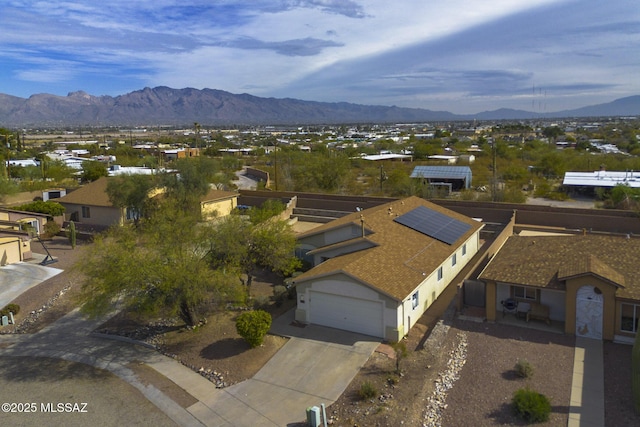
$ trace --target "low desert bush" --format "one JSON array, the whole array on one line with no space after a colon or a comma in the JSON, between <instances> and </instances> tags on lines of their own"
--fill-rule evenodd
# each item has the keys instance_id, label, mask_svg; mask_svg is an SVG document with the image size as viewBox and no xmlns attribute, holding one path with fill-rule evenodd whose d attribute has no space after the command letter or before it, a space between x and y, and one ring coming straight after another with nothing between
<instances>
[{"instance_id":1,"label":"low desert bush","mask_svg":"<svg viewBox=\"0 0 640 427\"><path fill-rule=\"evenodd\" d=\"M533 375L534 369L532 365L525 359L520 359L516 364L514 369L518 375L519 376L523 378L531 378Z\"/></svg>"},{"instance_id":2,"label":"low desert bush","mask_svg":"<svg viewBox=\"0 0 640 427\"><path fill-rule=\"evenodd\" d=\"M20 306L16 304L11 303L7 305L1 310L0 311L0 317L4 316L8 316L10 312L14 314L14 316L18 314L20 310Z\"/></svg>"},{"instance_id":3,"label":"low desert bush","mask_svg":"<svg viewBox=\"0 0 640 427\"><path fill-rule=\"evenodd\" d=\"M368 399L372 399L378 396L378 391L372 383L368 381L364 381L361 385L358 393L361 399L365 400Z\"/></svg>"},{"instance_id":4,"label":"low desert bush","mask_svg":"<svg viewBox=\"0 0 640 427\"><path fill-rule=\"evenodd\" d=\"M56 222L52 221L47 221L47 222L44 226L44 233L42 234L42 238L49 239L56 235L60 232L61 228Z\"/></svg>"},{"instance_id":5,"label":"low desert bush","mask_svg":"<svg viewBox=\"0 0 640 427\"><path fill-rule=\"evenodd\" d=\"M548 421L551 411L551 405L549 399L544 395L528 388L519 389L519 390L515 392L512 402L513 407L516 414L527 422L543 422Z\"/></svg>"},{"instance_id":6,"label":"low desert bush","mask_svg":"<svg viewBox=\"0 0 640 427\"><path fill-rule=\"evenodd\" d=\"M267 312L262 310L246 311L238 316L236 322L236 329L239 335L253 348L260 346L263 342L265 336L271 327L272 319L271 315Z\"/></svg>"}]
</instances>

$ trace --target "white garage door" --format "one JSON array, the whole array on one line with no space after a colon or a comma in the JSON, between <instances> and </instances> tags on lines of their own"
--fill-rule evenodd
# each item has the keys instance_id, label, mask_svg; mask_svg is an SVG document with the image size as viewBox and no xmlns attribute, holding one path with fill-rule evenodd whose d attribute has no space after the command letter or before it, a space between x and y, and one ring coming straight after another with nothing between
<instances>
[{"instance_id":1,"label":"white garage door","mask_svg":"<svg viewBox=\"0 0 640 427\"><path fill-rule=\"evenodd\" d=\"M359 299L312 291L310 294L310 323L351 331L378 337L384 337L383 331L382 302Z\"/></svg>"}]
</instances>

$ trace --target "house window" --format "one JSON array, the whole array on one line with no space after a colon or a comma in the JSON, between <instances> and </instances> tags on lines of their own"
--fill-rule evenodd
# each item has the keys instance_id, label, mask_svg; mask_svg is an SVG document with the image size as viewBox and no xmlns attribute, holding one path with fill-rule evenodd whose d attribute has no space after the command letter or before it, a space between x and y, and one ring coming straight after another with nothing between
<instances>
[{"instance_id":1,"label":"house window","mask_svg":"<svg viewBox=\"0 0 640 427\"><path fill-rule=\"evenodd\" d=\"M438 268L437 275L437 280L439 281L443 279L443 268L442 266Z\"/></svg>"},{"instance_id":2,"label":"house window","mask_svg":"<svg viewBox=\"0 0 640 427\"><path fill-rule=\"evenodd\" d=\"M537 290L534 288L525 287L521 286L513 286L513 295L515 298L534 301L537 300Z\"/></svg>"},{"instance_id":3,"label":"house window","mask_svg":"<svg viewBox=\"0 0 640 427\"><path fill-rule=\"evenodd\" d=\"M417 290L412 296L412 308L415 309L418 307L419 303L419 295Z\"/></svg>"},{"instance_id":4,"label":"house window","mask_svg":"<svg viewBox=\"0 0 640 427\"><path fill-rule=\"evenodd\" d=\"M82 206L82 217L85 218L90 218L90 208L87 206Z\"/></svg>"},{"instance_id":5,"label":"house window","mask_svg":"<svg viewBox=\"0 0 640 427\"><path fill-rule=\"evenodd\" d=\"M464 245L463 243L462 250L462 256L465 256L467 251L467 247L466 242Z\"/></svg>"},{"instance_id":6,"label":"house window","mask_svg":"<svg viewBox=\"0 0 640 427\"><path fill-rule=\"evenodd\" d=\"M457 263L457 254L454 253L451 259L452 261L452 266L455 266Z\"/></svg>"},{"instance_id":7,"label":"house window","mask_svg":"<svg viewBox=\"0 0 640 427\"><path fill-rule=\"evenodd\" d=\"M627 332L636 333L638 329L638 317L640 314L640 305L621 303L621 325L620 327L621 331Z\"/></svg>"}]
</instances>

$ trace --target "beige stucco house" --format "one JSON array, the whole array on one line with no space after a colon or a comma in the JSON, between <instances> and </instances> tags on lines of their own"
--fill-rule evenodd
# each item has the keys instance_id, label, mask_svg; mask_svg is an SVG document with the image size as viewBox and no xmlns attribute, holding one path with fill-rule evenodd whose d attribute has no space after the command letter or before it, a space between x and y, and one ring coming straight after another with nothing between
<instances>
[{"instance_id":1,"label":"beige stucco house","mask_svg":"<svg viewBox=\"0 0 640 427\"><path fill-rule=\"evenodd\" d=\"M93 229L97 231L103 230L115 224L123 224L127 219L127 209L113 206L106 191L109 178L103 177L55 200L66 208L65 220L73 221L84 230ZM238 193L213 189L200 199L203 218L219 217L227 215L237 206ZM159 188L150 192L149 197L153 197L163 192Z\"/></svg>"},{"instance_id":2,"label":"beige stucco house","mask_svg":"<svg viewBox=\"0 0 640 427\"><path fill-rule=\"evenodd\" d=\"M480 246L479 233L483 225L479 222L416 197L410 197L351 214L318 227L300 236L298 240L298 254L314 267L295 279L298 300L295 317L298 322L317 324L361 333L394 341L401 339L477 252Z\"/></svg>"},{"instance_id":3,"label":"beige stucco house","mask_svg":"<svg viewBox=\"0 0 640 427\"><path fill-rule=\"evenodd\" d=\"M126 217L126 212L124 208L120 208L113 206L106 191L109 178L102 177L97 180L87 184L75 190L56 200L65 207L65 220L72 221L85 230L93 229L97 231L103 230L115 224L122 224Z\"/></svg>"},{"instance_id":4,"label":"beige stucco house","mask_svg":"<svg viewBox=\"0 0 640 427\"><path fill-rule=\"evenodd\" d=\"M237 207L239 193L213 189L201 198L201 207L202 217L206 219L208 218L223 217L229 215L233 209Z\"/></svg>"},{"instance_id":5,"label":"beige stucco house","mask_svg":"<svg viewBox=\"0 0 640 427\"><path fill-rule=\"evenodd\" d=\"M511 236L478 277L485 283L487 320L492 321L503 315L501 302L510 299L517 301L519 309L525 317L527 311L535 309L537 321L555 321L563 324L565 333L597 339L631 341L637 332L640 313L640 277L637 272L640 259L640 239L628 236L600 235L582 235L542 236Z\"/></svg>"},{"instance_id":6,"label":"beige stucco house","mask_svg":"<svg viewBox=\"0 0 640 427\"><path fill-rule=\"evenodd\" d=\"M31 242L33 234L39 234L44 231L44 225L49 221L54 220L45 214L21 211L4 208L0 208L0 266L22 261L32 259Z\"/></svg>"}]
</instances>

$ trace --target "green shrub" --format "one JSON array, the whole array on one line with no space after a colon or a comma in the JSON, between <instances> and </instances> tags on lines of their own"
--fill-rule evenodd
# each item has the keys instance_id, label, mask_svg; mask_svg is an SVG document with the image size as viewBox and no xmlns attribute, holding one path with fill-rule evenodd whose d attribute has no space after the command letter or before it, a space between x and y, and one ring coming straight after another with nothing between
<instances>
[{"instance_id":1,"label":"green shrub","mask_svg":"<svg viewBox=\"0 0 640 427\"><path fill-rule=\"evenodd\" d=\"M14 314L14 316L18 314L20 310L20 306L16 304L11 303L7 305L1 310L0 311L0 317L4 316L8 316L10 312Z\"/></svg>"},{"instance_id":2,"label":"green shrub","mask_svg":"<svg viewBox=\"0 0 640 427\"><path fill-rule=\"evenodd\" d=\"M42 236L44 238L51 238L59 233L61 228L60 227L55 221L47 221L47 222L44 227L44 232Z\"/></svg>"},{"instance_id":3,"label":"green shrub","mask_svg":"<svg viewBox=\"0 0 640 427\"><path fill-rule=\"evenodd\" d=\"M531 390L528 388L520 389L515 392L512 402L513 407L516 414L526 421L529 422L541 422L548 421L551 411L551 405L549 399L541 393Z\"/></svg>"},{"instance_id":4,"label":"green shrub","mask_svg":"<svg viewBox=\"0 0 640 427\"><path fill-rule=\"evenodd\" d=\"M253 348L261 345L265 336L271 327L272 319L270 314L262 310L255 310L242 313L238 317L236 321L236 329L239 335Z\"/></svg>"},{"instance_id":5,"label":"green shrub","mask_svg":"<svg viewBox=\"0 0 640 427\"><path fill-rule=\"evenodd\" d=\"M526 360L524 359L520 359L516 364L514 369L519 376L523 378L531 378L533 375L534 369L532 365Z\"/></svg>"},{"instance_id":6,"label":"green shrub","mask_svg":"<svg viewBox=\"0 0 640 427\"><path fill-rule=\"evenodd\" d=\"M24 211L47 214L53 216L60 216L64 214L65 210L64 206L57 202L53 201L43 201L39 200L18 206L13 207L13 209Z\"/></svg>"},{"instance_id":7,"label":"green shrub","mask_svg":"<svg viewBox=\"0 0 640 427\"><path fill-rule=\"evenodd\" d=\"M377 397L378 393L377 389L375 387L371 382L367 381L366 381L362 383L358 393L359 395L363 400L370 399Z\"/></svg>"},{"instance_id":8,"label":"green shrub","mask_svg":"<svg viewBox=\"0 0 640 427\"><path fill-rule=\"evenodd\" d=\"M270 303L270 299L268 296L264 295L259 295L254 298L253 299L253 308L256 309L260 309L268 307Z\"/></svg>"}]
</instances>

